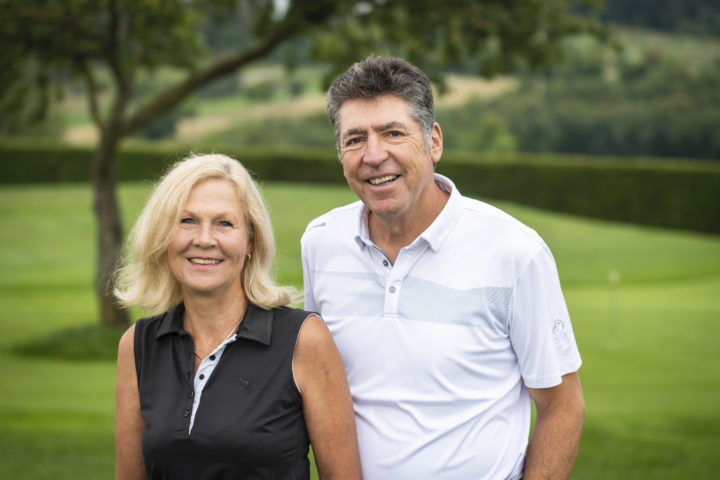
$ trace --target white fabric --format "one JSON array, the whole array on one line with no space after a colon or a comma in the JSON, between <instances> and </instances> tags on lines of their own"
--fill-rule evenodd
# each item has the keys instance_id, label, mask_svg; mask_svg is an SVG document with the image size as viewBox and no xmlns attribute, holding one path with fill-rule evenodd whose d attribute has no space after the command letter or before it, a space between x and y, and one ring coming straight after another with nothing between
<instances>
[{"instance_id":1,"label":"white fabric","mask_svg":"<svg viewBox=\"0 0 720 480\"><path fill-rule=\"evenodd\" d=\"M237 340L237 334L234 334L217 347L207 356L202 360L194 376L194 392L192 410L188 434L192 433L196 412L199 406L202 394L205 386L212 373L218 364L223 353L227 345Z\"/></svg>"},{"instance_id":2,"label":"white fabric","mask_svg":"<svg viewBox=\"0 0 720 480\"><path fill-rule=\"evenodd\" d=\"M560 384L562 375L578 370L581 363L552 255L540 237L532 230L501 211L482 202L462 197L449 180L436 174L436 182L452 195L436 221L413 243L401 250L394 265L390 265L383 253L369 240L364 206L360 201L331 211L311 222L301 240L305 290L305 309L318 312L327 323L341 352L353 397L364 477L369 480L408 479L494 479L520 478L530 425L530 399L526 387L543 388Z\"/></svg>"}]
</instances>

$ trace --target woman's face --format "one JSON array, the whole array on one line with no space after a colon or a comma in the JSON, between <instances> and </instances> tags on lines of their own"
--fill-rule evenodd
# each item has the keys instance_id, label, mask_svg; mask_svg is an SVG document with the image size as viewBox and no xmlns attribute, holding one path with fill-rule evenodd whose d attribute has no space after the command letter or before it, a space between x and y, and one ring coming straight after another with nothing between
<instances>
[{"instance_id":1,"label":"woman's face","mask_svg":"<svg viewBox=\"0 0 720 480\"><path fill-rule=\"evenodd\" d=\"M238 200L235 188L229 181L218 179L208 179L197 184L192 188L168 247L168 263L171 272L180 284L183 297L190 295L208 295L237 294L242 291L241 274L245 259L251 248L244 213Z\"/></svg>"}]
</instances>

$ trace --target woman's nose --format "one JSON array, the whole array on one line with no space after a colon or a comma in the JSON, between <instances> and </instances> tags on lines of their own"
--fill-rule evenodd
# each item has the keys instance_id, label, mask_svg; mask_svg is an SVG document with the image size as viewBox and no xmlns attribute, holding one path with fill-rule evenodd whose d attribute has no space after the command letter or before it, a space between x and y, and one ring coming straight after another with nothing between
<instances>
[{"instance_id":1,"label":"woman's nose","mask_svg":"<svg viewBox=\"0 0 720 480\"><path fill-rule=\"evenodd\" d=\"M214 245L215 239L213 233L211 224L201 224L197 230L194 238L196 245L205 247Z\"/></svg>"}]
</instances>

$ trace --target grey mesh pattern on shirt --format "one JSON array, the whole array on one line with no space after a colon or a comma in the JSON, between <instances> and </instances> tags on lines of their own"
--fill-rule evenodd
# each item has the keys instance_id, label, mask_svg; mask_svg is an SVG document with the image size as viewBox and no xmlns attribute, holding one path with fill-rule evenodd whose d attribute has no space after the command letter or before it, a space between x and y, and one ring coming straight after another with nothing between
<instances>
[{"instance_id":1,"label":"grey mesh pattern on shirt","mask_svg":"<svg viewBox=\"0 0 720 480\"><path fill-rule=\"evenodd\" d=\"M469 289L456 289L417 277L409 276L404 279L399 305L399 316L416 321L474 326L480 326L489 322L488 313L498 318L506 319L513 292L512 287L481 287ZM384 288L384 280L380 275L354 272L313 272L317 275L325 275L337 277L339 282L344 278L353 280L352 286L355 292L351 299L336 315L340 316L350 316L354 317L375 316L381 314L376 307L383 304Z\"/></svg>"},{"instance_id":2,"label":"grey mesh pattern on shirt","mask_svg":"<svg viewBox=\"0 0 720 480\"><path fill-rule=\"evenodd\" d=\"M483 287L464 290L455 289L416 277L408 276L405 280L398 308L400 316L418 321L475 326L480 326L492 321L487 314L491 314L497 318L506 318L513 290L509 287Z\"/></svg>"}]
</instances>

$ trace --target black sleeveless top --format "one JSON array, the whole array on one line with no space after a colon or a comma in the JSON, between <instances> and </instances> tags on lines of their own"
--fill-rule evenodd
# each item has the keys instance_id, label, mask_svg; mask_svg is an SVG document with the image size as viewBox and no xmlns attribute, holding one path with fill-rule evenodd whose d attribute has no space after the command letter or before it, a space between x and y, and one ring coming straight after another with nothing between
<instances>
[{"instance_id":1,"label":"black sleeveless top","mask_svg":"<svg viewBox=\"0 0 720 480\"><path fill-rule=\"evenodd\" d=\"M284 307L267 311L251 304L237 332L237 341L228 344L203 390L191 433L189 429L194 394L193 379L194 356L192 339L182 327L184 305L159 316L141 319L136 323L134 342L141 414L144 419L142 447L146 468L151 479L267 479L272 480L309 479L308 437L302 409L302 398L294 381L292 364L297 337L308 312Z\"/></svg>"}]
</instances>

